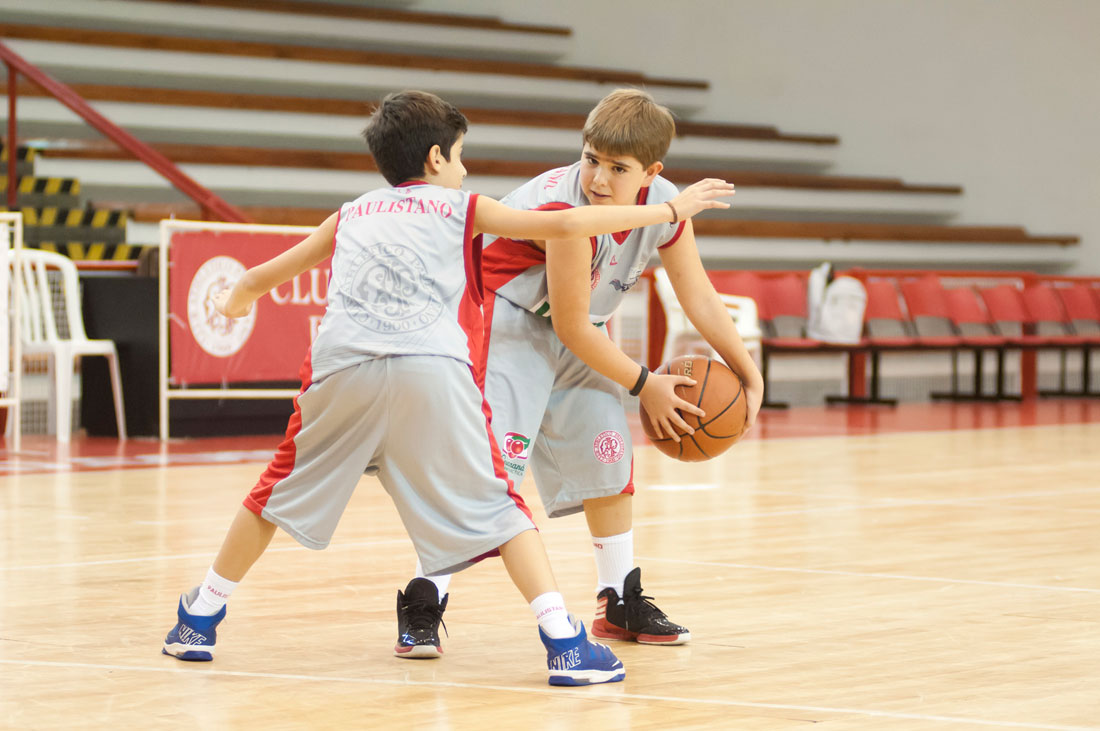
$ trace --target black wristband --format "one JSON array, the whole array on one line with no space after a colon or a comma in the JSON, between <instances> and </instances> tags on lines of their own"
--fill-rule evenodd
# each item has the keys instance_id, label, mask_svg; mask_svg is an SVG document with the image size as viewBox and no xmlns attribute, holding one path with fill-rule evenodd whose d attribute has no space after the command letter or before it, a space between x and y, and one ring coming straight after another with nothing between
<instances>
[{"instance_id":1,"label":"black wristband","mask_svg":"<svg viewBox=\"0 0 1100 731\"><path fill-rule=\"evenodd\" d=\"M638 396L642 390L647 379L649 372L648 368L642 365L641 371L637 380L628 393L632 396Z\"/></svg>"}]
</instances>

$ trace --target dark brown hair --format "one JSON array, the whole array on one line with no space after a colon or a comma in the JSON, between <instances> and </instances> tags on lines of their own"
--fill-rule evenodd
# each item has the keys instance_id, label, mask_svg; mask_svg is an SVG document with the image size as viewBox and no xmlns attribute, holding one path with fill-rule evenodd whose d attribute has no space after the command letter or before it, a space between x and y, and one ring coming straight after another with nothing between
<instances>
[{"instance_id":1,"label":"dark brown hair","mask_svg":"<svg viewBox=\"0 0 1100 731\"><path fill-rule=\"evenodd\" d=\"M368 120L363 135L380 172L392 186L423 177L428 153L434 145L439 145L445 159L449 161L451 149L461 134L465 133L468 127L467 119L455 106L435 95L427 92L408 90L387 95Z\"/></svg>"}]
</instances>

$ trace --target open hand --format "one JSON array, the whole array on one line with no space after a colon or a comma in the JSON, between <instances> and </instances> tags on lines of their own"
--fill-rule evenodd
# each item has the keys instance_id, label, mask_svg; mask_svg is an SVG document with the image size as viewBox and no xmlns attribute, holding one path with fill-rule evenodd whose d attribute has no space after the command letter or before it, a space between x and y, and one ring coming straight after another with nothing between
<instances>
[{"instance_id":1,"label":"open hand","mask_svg":"<svg viewBox=\"0 0 1100 731\"><path fill-rule=\"evenodd\" d=\"M735 195L734 185L720 179L708 178L695 183L684 190L675 198L671 202L680 220L689 218L706 209L715 208L729 208L731 204L716 199Z\"/></svg>"},{"instance_id":2,"label":"open hand","mask_svg":"<svg viewBox=\"0 0 1100 731\"><path fill-rule=\"evenodd\" d=\"M697 383L688 376L650 373L640 394L640 398L651 424L658 438L670 437L676 442L680 441L680 433L692 434L695 430L684 421L681 412L689 413L701 417L705 416L704 410L675 394L675 387L680 385L693 386Z\"/></svg>"}]
</instances>

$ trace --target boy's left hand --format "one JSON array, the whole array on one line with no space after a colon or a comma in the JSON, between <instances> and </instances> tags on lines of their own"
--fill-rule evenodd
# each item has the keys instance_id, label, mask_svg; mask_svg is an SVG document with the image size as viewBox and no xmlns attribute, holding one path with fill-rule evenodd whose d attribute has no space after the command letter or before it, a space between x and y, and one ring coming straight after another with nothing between
<instances>
[{"instance_id":1,"label":"boy's left hand","mask_svg":"<svg viewBox=\"0 0 1100 731\"><path fill-rule=\"evenodd\" d=\"M670 202L680 220L685 220L694 216L703 210L713 208L729 208L731 204L715 199L735 195L734 185L721 179L707 178L688 187Z\"/></svg>"}]
</instances>

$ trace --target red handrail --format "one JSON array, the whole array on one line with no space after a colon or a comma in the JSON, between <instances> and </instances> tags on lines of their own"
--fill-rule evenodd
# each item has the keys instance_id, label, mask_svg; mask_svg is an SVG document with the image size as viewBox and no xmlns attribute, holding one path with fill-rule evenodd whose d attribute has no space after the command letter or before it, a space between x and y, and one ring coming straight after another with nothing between
<instances>
[{"instance_id":1,"label":"red handrail","mask_svg":"<svg viewBox=\"0 0 1100 731\"><path fill-rule=\"evenodd\" d=\"M80 116L94 128L164 177L174 186L198 204L205 215L216 217L222 221L246 223L250 220L240 211L189 177L165 156L112 122L92 108L84 99L69 87L53 78L12 51L0 41L0 57L8 67L8 157L8 208L15 209L16 121L17 72L22 74L33 83L57 99Z\"/></svg>"}]
</instances>

